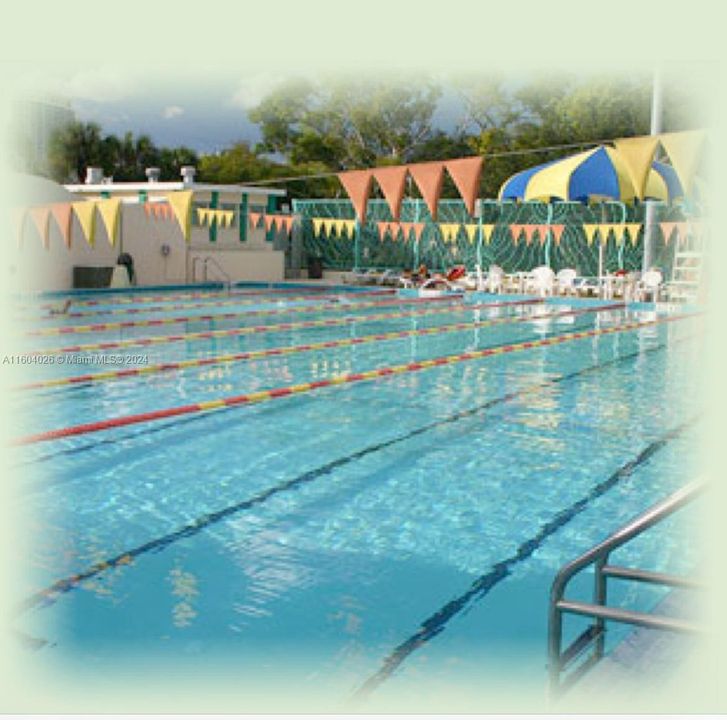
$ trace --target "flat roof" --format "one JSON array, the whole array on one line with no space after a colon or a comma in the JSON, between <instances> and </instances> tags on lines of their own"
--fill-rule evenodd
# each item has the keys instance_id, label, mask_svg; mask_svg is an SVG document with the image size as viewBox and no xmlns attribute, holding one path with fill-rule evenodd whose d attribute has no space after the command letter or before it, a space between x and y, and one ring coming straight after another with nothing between
<instances>
[{"instance_id":1,"label":"flat roof","mask_svg":"<svg viewBox=\"0 0 727 720\"><path fill-rule=\"evenodd\" d=\"M281 197L286 195L284 190L276 188L236 185L229 185L198 183L185 183L180 181L172 182L128 182L87 184L83 183L63 185L67 190L74 193L131 192L138 192L142 191L153 192L188 190L195 192L215 192L237 194L241 195L246 194L270 195Z\"/></svg>"}]
</instances>

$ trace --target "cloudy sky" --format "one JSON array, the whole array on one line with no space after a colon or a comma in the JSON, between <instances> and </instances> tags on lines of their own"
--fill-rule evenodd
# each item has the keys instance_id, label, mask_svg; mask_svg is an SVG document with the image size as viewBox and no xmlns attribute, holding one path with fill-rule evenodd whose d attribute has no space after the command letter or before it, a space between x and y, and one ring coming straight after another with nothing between
<instances>
[{"instance_id":1,"label":"cloudy sky","mask_svg":"<svg viewBox=\"0 0 727 720\"><path fill-rule=\"evenodd\" d=\"M99 122L104 132L120 135L127 131L149 134L158 146L186 145L202 153L213 153L241 140L254 143L260 139L260 130L247 118L247 110L259 103L262 98L286 78L283 74L260 73L237 77L199 71L197 76L187 76L184 82L165 80L128 70L120 71L109 67L80 71L65 77L42 77L36 85L38 93L69 101L79 120ZM435 126L450 129L458 116L454 94L445 94L435 117Z\"/></svg>"}]
</instances>

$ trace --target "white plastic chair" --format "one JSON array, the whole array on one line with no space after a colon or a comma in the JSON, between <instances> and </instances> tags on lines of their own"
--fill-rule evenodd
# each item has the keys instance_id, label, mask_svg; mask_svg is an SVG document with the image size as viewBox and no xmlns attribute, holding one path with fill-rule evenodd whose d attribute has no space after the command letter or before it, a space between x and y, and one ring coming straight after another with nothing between
<instances>
[{"instance_id":1,"label":"white plastic chair","mask_svg":"<svg viewBox=\"0 0 727 720\"><path fill-rule=\"evenodd\" d=\"M575 282L577 275L577 271L572 268L563 268L555 276L556 287L559 294L576 295L576 287Z\"/></svg>"},{"instance_id":2,"label":"white plastic chair","mask_svg":"<svg viewBox=\"0 0 727 720\"><path fill-rule=\"evenodd\" d=\"M530 277L526 280L525 289L526 292L535 292L541 296L552 295L555 282L555 274L551 267L545 266L540 266L532 270Z\"/></svg>"},{"instance_id":3,"label":"white plastic chair","mask_svg":"<svg viewBox=\"0 0 727 720\"><path fill-rule=\"evenodd\" d=\"M502 292L504 281L504 271L500 266L494 265L490 265L486 278L485 284L487 292L495 294L493 293Z\"/></svg>"},{"instance_id":4,"label":"white plastic chair","mask_svg":"<svg viewBox=\"0 0 727 720\"><path fill-rule=\"evenodd\" d=\"M644 273L641 278L636 284L635 288L634 299L641 302L646 300L648 295L654 303L658 300L663 281L663 274L658 270L653 269Z\"/></svg>"}]
</instances>

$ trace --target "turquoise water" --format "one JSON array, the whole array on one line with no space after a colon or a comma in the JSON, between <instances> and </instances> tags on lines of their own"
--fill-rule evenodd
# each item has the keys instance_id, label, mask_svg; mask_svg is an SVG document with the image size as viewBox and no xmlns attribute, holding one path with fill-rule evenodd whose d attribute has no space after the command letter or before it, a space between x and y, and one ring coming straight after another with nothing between
<instances>
[{"instance_id":1,"label":"turquoise water","mask_svg":"<svg viewBox=\"0 0 727 720\"><path fill-rule=\"evenodd\" d=\"M32 605L17 618L16 629L40 641L43 658L89 661L108 668L128 656L160 653L171 660L224 658L228 667L325 679L339 697L348 697L363 686L380 695L458 676L487 676L511 661L523 676L544 678L548 589L558 568L694 475L696 465L698 320L690 319L311 392L260 404L133 425L13 449L20 473L16 511L32 518L33 548L18 591L19 601L108 560L112 565ZM329 308L300 313L286 310L324 299L283 297L261 289L257 304L247 304L132 314L127 319L277 309L280 314L20 339L25 350L322 318L349 317L347 324L109 350L128 357L144 354L150 364L506 317L518 321L430 336L417 336L67 387L15 392L12 399L20 435L447 355L658 317L647 307L594 311L596 304L556 303L462 310L457 301L347 308L351 304L392 300L331 293ZM613 559L632 565L677 572L689 570L698 556L684 539L695 521L687 511L672 527L653 530ZM17 368L18 383L98 372L110 367L66 362ZM610 601L648 610L663 596L659 588L615 582ZM118 321L124 315L101 314L88 317L34 320L33 328ZM78 307L77 311L154 307L185 301L160 299L144 303ZM588 599L588 577L577 582L575 594ZM512 298L480 295L475 302L488 304ZM399 312L402 317L369 320L382 312ZM625 632L614 626L609 642L612 646ZM544 538L541 529L561 517ZM41 316L37 305L22 312ZM589 312L562 316L570 308ZM437 306L438 314L416 313ZM114 562L129 553L132 562Z\"/></svg>"}]
</instances>

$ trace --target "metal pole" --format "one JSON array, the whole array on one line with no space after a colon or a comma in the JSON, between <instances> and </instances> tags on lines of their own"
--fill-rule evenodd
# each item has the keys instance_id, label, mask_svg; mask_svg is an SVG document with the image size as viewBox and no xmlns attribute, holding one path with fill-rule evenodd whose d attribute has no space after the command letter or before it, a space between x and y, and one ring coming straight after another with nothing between
<instances>
[{"instance_id":1,"label":"metal pole","mask_svg":"<svg viewBox=\"0 0 727 720\"><path fill-rule=\"evenodd\" d=\"M552 222L553 216L553 205L550 201L547 206L547 211L546 222L548 226L547 234L547 238L545 244L544 255L544 259L545 265L549 267L551 266L550 261L551 233L550 226Z\"/></svg>"},{"instance_id":2,"label":"metal pole","mask_svg":"<svg viewBox=\"0 0 727 720\"><path fill-rule=\"evenodd\" d=\"M360 246L361 224L357 217L355 222L354 245L354 270L360 270Z\"/></svg>"},{"instance_id":3,"label":"metal pole","mask_svg":"<svg viewBox=\"0 0 727 720\"><path fill-rule=\"evenodd\" d=\"M656 207L652 201L646 201L646 208L644 230L644 249L642 261L642 272L646 272L652 266L653 250L656 239ZM650 134L654 136L662 132L662 90L660 73L657 67L654 72L653 81Z\"/></svg>"}]
</instances>

